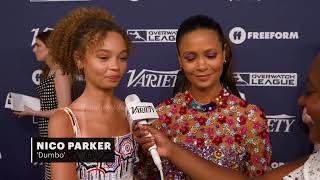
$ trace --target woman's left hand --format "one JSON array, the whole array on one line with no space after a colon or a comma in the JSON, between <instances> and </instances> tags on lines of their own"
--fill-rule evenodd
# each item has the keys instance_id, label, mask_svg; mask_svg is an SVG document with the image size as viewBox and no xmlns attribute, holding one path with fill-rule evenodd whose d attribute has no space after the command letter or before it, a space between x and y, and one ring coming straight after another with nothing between
<instances>
[{"instance_id":1,"label":"woman's left hand","mask_svg":"<svg viewBox=\"0 0 320 180\"><path fill-rule=\"evenodd\" d=\"M35 111L30 108L26 106L24 106L24 110L20 112L17 111L13 112L18 118L24 117L27 116L34 116L35 115Z\"/></svg>"}]
</instances>

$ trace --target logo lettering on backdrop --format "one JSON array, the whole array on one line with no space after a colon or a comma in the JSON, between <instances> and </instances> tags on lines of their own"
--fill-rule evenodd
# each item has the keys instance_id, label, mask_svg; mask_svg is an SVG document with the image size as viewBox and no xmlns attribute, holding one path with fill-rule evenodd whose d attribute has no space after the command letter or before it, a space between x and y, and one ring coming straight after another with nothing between
<instances>
[{"instance_id":1,"label":"logo lettering on backdrop","mask_svg":"<svg viewBox=\"0 0 320 180\"><path fill-rule=\"evenodd\" d=\"M0 161L2 158L2 153L0 151Z\"/></svg>"},{"instance_id":2,"label":"logo lettering on backdrop","mask_svg":"<svg viewBox=\"0 0 320 180\"><path fill-rule=\"evenodd\" d=\"M249 40L295 40L299 39L299 33L297 32L247 32L241 27L235 27L231 29L229 33L229 40L235 44L240 44L244 42L244 41L248 39Z\"/></svg>"},{"instance_id":3,"label":"logo lettering on backdrop","mask_svg":"<svg viewBox=\"0 0 320 180\"><path fill-rule=\"evenodd\" d=\"M267 120L268 130L268 132L283 132L287 133L290 132L290 127L291 129L292 125L296 120L295 121L295 116L291 116L284 114L280 114L282 115L272 115L266 116Z\"/></svg>"},{"instance_id":4,"label":"logo lettering on backdrop","mask_svg":"<svg viewBox=\"0 0 320 180\"><path fill-rule=\"evenodd\" d=\"M234 2L243 2L243 1L247 2L251 2L256 1L256 2L260 2L263 0L229 0L227 1Z\"/></svg>"},{"instance_id":5,"label":"logo lettering on backdrop","mask_svg":"<svg viewBox=\"0 0 320 180\"><path fill-rule=\"evenodd\" d=\"M30 31L34 33L33 36L31 44L32 47L35 43L36 41L36 38L39 33L40 28L34 28ZM45 32L49 30L53 30L53 28L46 27L43 31L44 32Z\"/></svg>"},{"instance_id":6,"label":"logo lettering on backdrop","mask_svg":"<svg viewBox=\"0 0 320 180\"><path fill-rule=\"evenodd\" d=\"M271 164L271 168L274 169L275 169L285 164L284 162L272 162Z\"/></svg>"},{"instance_id":7,"label":"logo lettering on backdrop","mask_svg":"<svg viewBox=\"0 0 320 180\"><path fill-rule=\"evenodd\" d=\"M30 0L30 2L67 2L82 1L93 1L91 0Z\"/></svg>"},{"instance_id":8,"label":"logo lettering on backdrop","mask_svg":"<svg viewBox=\"0 0 320 180\"><path fill-rule=\"evenodd\" d=\"M245 94L239 91L239 93L242 99L245 100L246 100L246 98Z\"/></svg>"},{"instance_id":9,"label":"logo lettering on backdrop","mask_svg":"<svg viewBox=\"0 0 320 180\"><path fill-rule=\"evenodd\" d=\"M128 29L127 32L128 36L131 38L132 42L137 43L153 43L170 42L174 42L176 41L176 37L177 29Z\"/></svg>"},{"instance_id":10,"label":"logo lettering on backdrop","mask_svg":"<svg viewBox=\"0 0 320 180\"><path fill-rule=\"evenodd\" d=\"M297 85L297 73L264 73L244 72L237 72L233 74L235 78L237 83L237 86L277 86L292 87L296 87Z\"/></svg>"},{"instance_id":11,"label":"logo lettering on backdrop","mask_svg":"<svg viewBox=\"0 0 320 180\"><path fill-rule=\"evenodd\" d=\"M32 81L35 83L33 84L40 85L40 81L42 72L42 70L38 69L39 70L35 70L32 74Z\"/></svg>"},{"instance_id":12,"label":"logo lettering on backdrop","mask_svg":"<svg viewBox=\"0 0 320 180\"><path fill-rule=\"evenodd\" d=\"M128 82L127 87L174 87L175 81L176 83L177 74L179 70L171 71L160 71L144 69L138 73L136 73L136 69L132 70L127 71L130 75L129 81Z\"/></svg>"}]
</instances>

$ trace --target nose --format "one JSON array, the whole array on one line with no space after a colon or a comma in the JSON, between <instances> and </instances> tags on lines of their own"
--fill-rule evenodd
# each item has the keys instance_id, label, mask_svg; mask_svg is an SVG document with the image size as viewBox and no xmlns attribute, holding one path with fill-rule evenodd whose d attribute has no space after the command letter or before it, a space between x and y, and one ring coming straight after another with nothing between
<instances>
[{"instance_id":1,"label":"nose","mask_svg":"<svg viewBox=\"0 0 320 180\"><path fill-rule=\"evenodd\" d=\"M109 66L110 70L119 71L120 69L120 63L118 58L113 58L110 62Z\"/></svg>"},{"instance_id":2,"label":"nose","mask_svg":"<svg viewBox=\"0 0 320 180\"><path fill-rule=\"evenodd\" d=\"M32 49L32 50L35 54L36 50L36 46L35 45Z\"/></svg>"},{"instance_id":3,"label":"nose","mask_svg":"<svg viewBox=\"0 0 320 180\"><path fill-rule=\"evenodd\" d=\"M200 57L197 62L197 66L200 71L203 71L207 69L208 67L207 68L207 63L204 57Z\"/></svg>"}]
</instances>

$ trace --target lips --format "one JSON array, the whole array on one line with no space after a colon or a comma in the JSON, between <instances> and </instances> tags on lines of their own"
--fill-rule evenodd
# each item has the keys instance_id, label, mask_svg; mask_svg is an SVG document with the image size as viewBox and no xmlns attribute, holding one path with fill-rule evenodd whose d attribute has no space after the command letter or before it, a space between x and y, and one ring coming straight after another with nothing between
<instances>
[{"instance_id":1,"label":"lips","mask_svg":"<svg viewBox=\"0 0 320 180\"><path fill-rule=\"evenodd\" d=\"M109 76L106 76L106 78L114 82L116 82L120 80L121 76L119 75L113 75Z\"/></svg>"},{"instance_id":2,"label":"lips","mask_svg":"<svg viewBox=\"0 0 320 180\"><path fill-rule=\"evenodd\" d=\"M195 77L202 81L206 81L210 78L211 74L205 74L203 75L195 75Z\"/></svg>"}]
</instances>

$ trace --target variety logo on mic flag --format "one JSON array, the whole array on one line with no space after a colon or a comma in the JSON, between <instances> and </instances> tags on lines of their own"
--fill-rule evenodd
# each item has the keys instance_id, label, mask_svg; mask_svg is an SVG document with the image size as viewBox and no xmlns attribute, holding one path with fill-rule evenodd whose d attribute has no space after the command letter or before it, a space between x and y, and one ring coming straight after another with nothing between
<instances>
[{"instance_id":1,"label":"variety logo on mic flag","mask_svg":"<svg viewBox=\"0 0 320 180\"><path fill-rule=\"evenodd\" d=\"M31 163L38 162L114 162L115 157L114 146L114 138L47 138L41 137L39 138L31 138Z\"/></svg>"},{"instance_id":2,"label":"variety logo on mic flag","mask_svg":"<svg viewBox=\"0 0 320 180\"><path fill-rule=\"evenodd\" d=\"M153 104L152 103L144 102L138 102L140 103L135 103L129 104L127 105L128 111L128 112L133 120L140 119L155 119L159 118L155 108Z\"/></svg>"}]
</instances>

